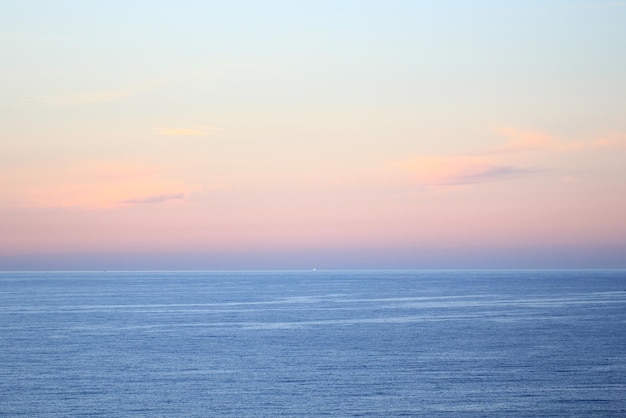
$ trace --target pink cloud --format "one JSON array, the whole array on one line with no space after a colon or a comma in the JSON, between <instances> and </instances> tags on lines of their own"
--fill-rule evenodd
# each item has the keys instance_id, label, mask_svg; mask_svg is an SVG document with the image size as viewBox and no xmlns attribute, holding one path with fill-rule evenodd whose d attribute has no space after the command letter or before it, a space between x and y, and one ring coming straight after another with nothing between
<instances>
[{"instance_id":1,"label":"pink cloud","mask_svg":"<svg viewBox=\"0 0 626 418\"><path fill-rule=\"evenodd\" d=\"M160 203L183 200L187 193L198 188L174 177L163 167L135 162L105 161L84 161L66 166L31 167L13 170L7 174L13 181L6 191L12 206L94 209L112 208L130 204Z\"/></svg>"},{"instance_id":2,"label":"pink cloud","mask_svg":"<svg viewBox=\"0 0 626 418\"><path fill-rule=\"evenodd\" d=\"M164 81L156 81L130 87L106 90L69 92L54 95L42 96L31 99L30 103L38 104L55 107L93 105L103 104L112 102L132 96L140 92L152 89L162 84Z\"/></svg>"},{"instance_id":3,"label":"pink cloud","mask_svg":"<svg viewBox=\"0 0 626 418\"><path fill-rule=\"evenodd\" d=\"M165 202L173 200L183 200L185 197L185 193L181 192L179 193L175 193L160 195L156 195L140 198L124 200L120 203L129 204L152 204Z\"/></svg>"},{"instance_id":4,"label":"pink cloud","mask_svg":"<svg viewBox=\"0 0 626 418\"><path fill-rule=\"evenodd\" d=\"M168 127L154 128L153 131L159 135L172 136L206 136L211 134L219 130L218 128L209 126L204 126L202 127L180 127L176 128Z\"/></svg>"},{"instance_id":5,"label":"pink cloud","mask_svg":"<svg viewBox=\"0 0 626 418\"><path fill-rule=\"evenodd\" d=\"M574 141L562 144L563 149L574 151L591 150L618 149L626 149L626 135L612 134L605 137L597 138L584 141Z\"/></svg>"},{"instance_id":6,"label":"pink cloud","mask_svg":"<svg viewBox=\"0 0 626 418\"><path fill-rule=\"evenodd\" d=\"M410 174L411 178L420 185L431 186L459 185L486 182L508 178L518 174L530 173L529 170L498 162L485 157L467 156L420 156L406 161L396 162L395 166Z\"/></svg>"},{"instance_id":7,"label":"pink cloud","mask_svg":"<svg viewBox=\"0 0 626 418\"><path fill-rule=\"evenodd\" d=\"M553 148L560 142L550 135L544 133L532 131L524 131L509 127L504 127L502 128L496 129L496 133L509 139L509 141L502 146L496 147L495 151L505 153L544 150Z\"/></svg>"},{"instance_id":8,"label":"pink cloud","mask_svg":"<svg viewBox=\"0 0 626 418\"><path fill-rule=\"evenodd\" d=\"M564 140L548 134L535 131L521 130L510 127L504 127L495 130L497 134L509 139L507 143L494 149L495 153L512 153L538 151L551 152L586 151L612 149L626 149L626 135L614 133L608 135L604 137L594 138L583 140Z\"/></svg>"},{"instance_id":9,"label":"pink cloud","mask_svg":"<svg viewBox=\"0 0 626 418\"><path fill-rule=\"evenodd\" d=\"M419 156L406 160L393 163L395 168L407 173L415 183L425 186L438 186L461 185L489 182L516 177L523 175L549 171L553 169L527 168L529 163L533 165L538 161L544 161L551 156L558 157L562 160L561 154L566 153L587 152L609 150L626 150L626 135L616 134L584 140L564 140L543 132L516 129L511 127L504 127L496 130L498 134L507 139L505 143L499 146L469 155L435 156ZM542 158L538 159L538 153ZM528 161L532 156L532 162Z\"/></svg>"}]
</instances>

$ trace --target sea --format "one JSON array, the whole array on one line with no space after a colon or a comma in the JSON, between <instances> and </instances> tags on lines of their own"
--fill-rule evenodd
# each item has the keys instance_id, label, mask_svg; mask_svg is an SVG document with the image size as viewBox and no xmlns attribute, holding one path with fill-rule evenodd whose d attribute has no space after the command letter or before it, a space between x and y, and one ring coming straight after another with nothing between
<instances>
[{"instance_id":1,"label":"sea","mask_svg":"<svg viewBox=\"0 0 626 418\"><path fill-rule=\"evenodd\" d=\"M626 270L310 271L118 272L0 272L0 416L13 417L448 417L626 417Z\"/></svg>"}]
</instances>

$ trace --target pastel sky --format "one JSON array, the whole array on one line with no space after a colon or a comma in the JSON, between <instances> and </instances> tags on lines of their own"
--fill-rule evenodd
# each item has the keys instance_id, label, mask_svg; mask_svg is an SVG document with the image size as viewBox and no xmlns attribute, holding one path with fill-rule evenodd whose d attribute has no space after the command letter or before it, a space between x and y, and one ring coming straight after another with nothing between
<instances>
[{"instance_id":1,"label":"pastel sky","mask_svg":"<svg viewBox=\"0 0 626 418\"><path fill-rule=\"evenodd\" d=\"M626 1L559 0L487 1L351 0L315 1L1 0L0 9L0 269L123 269L540 268L626 268Z\"/></svg>"}]
</instances>

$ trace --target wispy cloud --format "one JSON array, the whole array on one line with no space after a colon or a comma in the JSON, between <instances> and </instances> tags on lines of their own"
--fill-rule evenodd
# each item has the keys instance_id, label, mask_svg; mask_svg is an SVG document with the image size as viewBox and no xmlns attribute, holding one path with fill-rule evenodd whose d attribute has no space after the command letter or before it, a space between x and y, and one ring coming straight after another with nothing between
<instances>
[{"instance_id":1,"label":"wispy cloud","mask_svg":"<svg viewBox=\"0 0 626 418\"><path fill-rule=\"evenodd\" d=\"M84 161L62 166L34 167L25 167L21 169L4 170L1 174L13 179L12 183L6 185L4 199L14 206L49 208L101 209L113 208L135 204L156 204L185 200L189 193L201 189L198 185L190 184L177 178L165 167L134 162L108 161Z\"/></svg>"},{"instance_id":2,"label":"wispy cloud","mask_svg":"<svg viewBox=\"0 0 626 418\"><path fill-rule=\"evenodd\" d=\"M567 140L548 133L507 127L502 127L493 131L505 140L502 144L469 154L457 155L420 155L393 163L394 168L402 171L411 178L414 183L425 186L438 186L461 185L489 182L536 174L556 171L566 155L582 152L600 152L604 151L619 152L626 151L626 134L614 133L600 137L585 139ZM549 164L552 158L554 164L550 167L536 167L534 162L539 161Z\"/></svg>"},{"instance_id":3,"label":"wispy cloud","mask_svg":"<svg viewBox=\"0 0 626 418\"><path fill-rule=\"evenodd\" d=\"M538 151L547 152L562 152L585 151L613 149L626 149L626 135L622 134L614 133L601 137L587 139L567 140L546 133L526 130L522 130L510 127L505 127L494 130L499 135L508 139L508 142L492 149L491 152L500 153L513 153Z\"/></svg>"},{"instance_id":4,"label":"wispy cloud","mask_svg":"<svg viewBox=\"0 0 626 418\"><path fill-rule=\"evenodd\" d=\"M33 102L49 106L64 106L98 104L113 102L119 99L131 96L135 91L131 89L127 89L125 90L103 91L98 91L78 93L73 93L50 96L40 96L33 99Z\"/></svg>"},{"instance_id":5,"label":"wispy cloud","mask_svg":"<svg viewBox=\"0 0 626 418\"><path fill-rule=\"evenodd\" d=\"M614 133L604 137L596 138L585 140L573 141L565 143L562 147L565 149L574 151L595 150L626 150L626 135L622 135Z\"/></svg>"},{"instance_id":6,"label":"wispy cloud","mask_svg":"<svg viewBox=\"0 0 626 418\"><path fill-rule=\"evenodd\" d=\"M469 156L421 156L406 160L393 163L398 168L409 174L412 180L419 185L428 186L439 186L473 184L499 180L523 174L528 174L535 171L511 165L502 164L485 157Z\"/></svg>"},{"instance_id":7,"label":"wispy cloud","mask_svg":"<svg viewBox=\"0 0 626 418\"><path fill-rule=\"evenodd\" d=\"M54 107L74 106L83 105L95 105L109 103L132 96L143 91L151 90L157 86L165 83L162 81L157 81L136 86L109 90L99 90L72 92L58 94L37 96L19 105L37 104Z\"/></svg>"},{"instance_id":8,"label":"wispy cloud","mask_svg":"<svg viewBox=\"0 0 626 418\"><path fill-rule=\"evenodd\" d=\"M210 126L204 126L202 127L189 127L185 128L177 127L162 127L154 128L153 131L159 135L172 136L206 136L211 134L214 132L219 130L218 128Z\"/></svg>"},{"instance_id":9,"label":"wispy cloud","mask_svg":"<svg viewBox=\"0 0 626 418\"><path fill-rule=\"evenodd\" d=\"M161 203L174 200L181 200L185 199L185 192L180 192L178 193L165 194L149 196L141 198L123 200L121 203L126 204L152 204Z\"/></svg>"},{"instance_id":10,"label":"wispy cloud","mask_svg":"<svg viewBox=\"0 0 626 418\"><path fill-rule=\"evenodd\" d=\"M508 139L507 142L494 148L492 151L504 153L526 152L554 148L558 142L553 136L540 132L520 130L510 127L502 127L495 130L496 134Z\"/></svg>"}]
</instances>

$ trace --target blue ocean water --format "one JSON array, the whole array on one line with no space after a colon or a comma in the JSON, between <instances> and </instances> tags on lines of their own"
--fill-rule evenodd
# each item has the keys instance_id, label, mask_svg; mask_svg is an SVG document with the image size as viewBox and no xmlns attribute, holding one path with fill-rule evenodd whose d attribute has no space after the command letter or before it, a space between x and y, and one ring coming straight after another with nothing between
<instances>
[{"instance_id":1,"label":"blue ocean water","mask_svg":"<svg viewBox=\"0 0 626 418\"><path fill-rule=\"evenodd\" d=\"M525 270L521 271L380 271L112 272L0 272L0 416L55 417L78 416L245 416L454 416L626 416L626 270Z\"/></svg>"}]
</instances>

